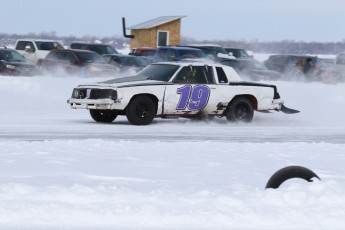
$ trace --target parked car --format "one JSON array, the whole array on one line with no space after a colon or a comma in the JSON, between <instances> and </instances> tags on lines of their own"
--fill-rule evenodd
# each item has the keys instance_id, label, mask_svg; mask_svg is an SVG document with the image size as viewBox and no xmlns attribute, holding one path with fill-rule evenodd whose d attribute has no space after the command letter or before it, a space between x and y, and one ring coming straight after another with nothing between
<instances>
[{"instance_id":1,"label":"parked car","mask_svg":"<svg viewBox=\"0 0 345 230\"><path fill-rule=\"evenodd\" d=\"M226 47L224 48L230 56L234 56L236 58L243 58L247 59L249 58L253 58L253 56L248 53L247 50L240 48Z\"/></svg>"},{"instance_id":2,"label":"parked car","mask_svg":"<svg viewBox=\"0 0 345 230\"><path fill-rule=\"evenodd\" d=\"M141 70L147 66L147 63L142 57L130 55L120 54L106 54L108 55L103 55L103 56L108 63L117 67L122 71L133 70L137 72Z\"/></svg>"},{"instance_id":3,"label":"parked car","mask_svg":"<svg viewBox=\"0 0 345 230\"><path fill-rule=\"evenodd\" d=\"M187 47L173 46L164 46L157 48L157 49L154 55L150 58L151 62L168 61L179 61L191 59L199 59L210 60L206 55L204 52L199 49Z\"/></svg>"},{"instance_id":4,"label":"parked car","mask_svg":"<svg viewBox=\"0 0 345 230\"><path fill-rule=\"evenodd\" d=\"M75 42L70 44L70 48L73 49L77 49L88 50L93 51L101 55L110 54L117 54L119 53L115 48L108 44L92 43L87 43Z\"/></svg>"},{"instance_id":5,"label":"parked car","mask_svg":"<svg viewBox=\"0 0 345 230\"><path fill-rule=\"evenodd\" d=\"M345 53L341 53L336 56L334 67L333 65L334 70L334 74L335 82L345 82Z\"/></svg>"},{"instance_id":6,"label":"parked car","mask_svg":"<svg viewBox=\"0 0 345 230\"><path fill-rule=\"evenodd\" d=\"M238 75L233 68L219 64L207 64L200 62L161 62L150 65L133 77L128 77L96 83L80 85L73 89L71 98L67 101L71 108L78 109L89 109L91 117L97 122L111 122L119 115L125 115L130 123L136 125L149 125L156 116L164 118L173 117L186 117L190 118L209 117L226 117L228 121L237 121L250 122L253 117L254 111L281 111L287 113L296 113L300 111L287 108L274 85L260 84L253 82L242 82Z\"/></svg>"},{"instance_id":7,"label":"parked car","mask_svg":"<svg viewBox=\"0 0 345 230\"><path fill-rule=\"evenodd\" d=\"M143 56L147 57L152 56L155 54L156 50L155 48L145 47L137 47L139 48L134 48L131 50L133 51L128 54L130 55L139 56Z\"/></svg>"},{"instance_id":8,"label":"parked car","mask_svg":"<svg viewBox=\"0 0 345 230\"><path fill-rule=\"evenodd\" d=\"M251 80L255 81L264 80L277 80L281 79L282 75L279 72L267 69L267 67L262 63L254 59L250 58L248 59L222 59L218 61L222 64L233 67L242 78Z\"/></svg>"},{"instance_id":9,"label":"parked car","mask_svg":"<svg viewBox=\"0 0 345 230\"><path fill-rule=\"evenodd\" d=\"M318 58L317 56L305 55L293 55L285 54L287 55L280 54L282 55L271 55L268 60L264 61L264 65L271 70L277 71L283 74L283 79L289 80L312 81L328 81L334 77L332 68L328 65L324 63L322 59Z\"/></svg>"},{"instance_id":10,"label":"parked car","mask_svg":"<svg viewBox=\"0 0 345 230\"><path fill-rule=\"evenodd\" d=\"M185 46L186 47L196 48L202 50L206 55L214 60L216 60L219 58L233 58L233 57L229 55L227 51L222 47L218 45L212 44L190 44Z\"/></svg>"},{"instance_id":11,"label":"parked car","mask_svg":"<svg viewBox=\"0 0 345 230\"><path fill-rule=\"evenodd\" d=\"M102 76L107 75L111 76L118 72L118 68L112 65L108 64L104 58L98 54L92 51L85 50L69 49L64 50L57 50L51 51L43 61L42 60L41 70L48 72L54 75L61 74L61 70L65 73L72 75L89 76Z\"/></svg>"},{"instance_id":12,"label":"parked car","mask_svg":"<svg viewBox=\"0 0 345 230\"><path fill-rule=\"evenodd\" d=\"M30 76L37 75L38 71L36 65L35 65L24 58L18 51L4 47L0 49L0 75L15 76Z\"/></svg>"},{"instance_id":13,"label":"parked car","mask_svg":"<svg viewBox=\"0 0 345 230\"><path fill-rule=\"evenodd\" d=\"M51 50L58 49L64 49L63 45L60 42L52 40L48 40L24 39L18 39L15 44L15 50L16 50L21 54L28 60L34 64L39 65L40 65L42 61L48 54Z\"/></svg>"}]
</instances>

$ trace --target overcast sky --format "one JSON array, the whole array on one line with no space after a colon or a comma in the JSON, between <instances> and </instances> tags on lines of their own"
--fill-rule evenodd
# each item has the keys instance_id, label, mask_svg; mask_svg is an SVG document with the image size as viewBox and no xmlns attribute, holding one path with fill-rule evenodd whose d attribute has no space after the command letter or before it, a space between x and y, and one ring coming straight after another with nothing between
<instances>
[{"instance_id":1,"label":"overcast sky","mask_svg":"<svg viewBox=\"0 0 345 230\"><path fill-rule=\"evenodd\" d=\"M285 39L299 41L337 42L345 40L345 30L343 24L345 16L345 1L341 0L213 0L206 1L194 0L102 0L95 1L82 0L0 0L1 11L0 16L0 33L9 33L26 34L30 32L38 33L55 31L57 36L65 36L72 35L76 36L93 35L101 37L114 36L122 36L122 17L126 18L127 27L161 16L187 16L182 19L181 30L181 35L200 40L243 40L250 41L256 39L260 41L280 41Z\"/></svg>"}]
</instances>

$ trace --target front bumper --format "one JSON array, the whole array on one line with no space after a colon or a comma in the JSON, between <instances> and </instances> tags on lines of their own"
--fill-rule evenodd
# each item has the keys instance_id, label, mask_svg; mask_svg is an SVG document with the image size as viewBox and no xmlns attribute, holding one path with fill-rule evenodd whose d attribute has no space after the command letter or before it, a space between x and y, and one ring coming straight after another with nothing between
<instances>
[{"instance_id":1,"label":"front bumper","mask_svg":"<svg viewBox=\"0 0 345 230\"><path fill-rule=\"evenodd\" d=\"M74 109L99 109L103 110L108 109L112 109L112 107L115 102L111 99L96 99L98 100L92 99L81 99L69 98L71 99L67 100L67 103L71 105L69 106Z\"/></svg>"},{"instance_id":2,"label":"front bumper","mask_svg":"<svg viewBox=\"0 0 345 230\"><path fill-rule=\"evenodd\" d=\"M74 88L72 93L72 97L66 101L68 102L66 103L70 104L71 108L79 109L112 109L112 106L116 103L117 99L117 91L113 89L87 88Z\"/></svg>"}]
</instances>

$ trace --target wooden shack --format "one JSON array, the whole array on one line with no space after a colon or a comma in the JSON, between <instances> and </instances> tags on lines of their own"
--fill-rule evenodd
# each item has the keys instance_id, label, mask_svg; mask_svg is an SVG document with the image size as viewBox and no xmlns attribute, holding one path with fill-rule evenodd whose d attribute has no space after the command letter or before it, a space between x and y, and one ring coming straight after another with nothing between
<instances>
[{"instance_id":1,"label":"wooden shack","mask_svg":"<svg viewBox=\"0 0 345 230\"><path fill-rule=\"evenodd\" d=\"M181 18L186 16L162 16L133 26L128 27L127 29L131 30L131 49L141 47L149 47L156 48L160 46L173 45L180 45L180 38Z\"/></svg>"}]
</instances>

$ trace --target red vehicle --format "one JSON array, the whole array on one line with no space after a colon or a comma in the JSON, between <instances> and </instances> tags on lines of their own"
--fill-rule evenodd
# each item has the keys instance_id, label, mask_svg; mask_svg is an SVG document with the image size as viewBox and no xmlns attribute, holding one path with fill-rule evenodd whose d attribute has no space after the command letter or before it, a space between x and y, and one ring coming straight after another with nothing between
<instances>
[{"instance_id":1,"label":"red vehicle","mask_svg":"<svg viewBox=\"0 0 345 230\"><path fill-rule=\"evenodd\" d=\"M156 49L155 48L145 47L140 47L138 48L134 48L130 54L129 52L129 55L142 56L153 56L156 51Z\"/></svg>"}]
</instances>

